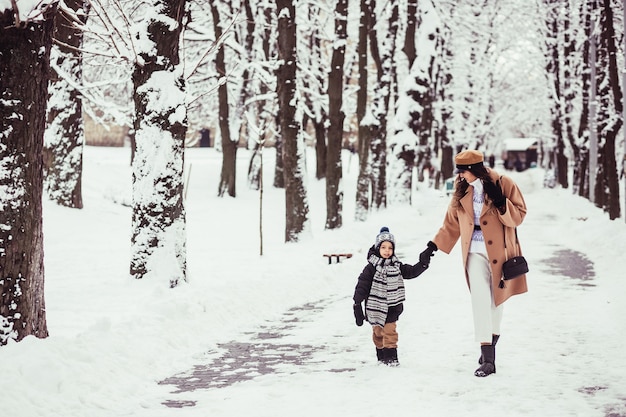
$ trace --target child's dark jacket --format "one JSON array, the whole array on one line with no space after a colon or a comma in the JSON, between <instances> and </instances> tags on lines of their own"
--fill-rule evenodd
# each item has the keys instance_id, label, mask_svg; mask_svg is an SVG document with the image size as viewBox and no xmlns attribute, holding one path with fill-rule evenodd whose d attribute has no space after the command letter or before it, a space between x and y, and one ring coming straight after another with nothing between
<instances>
[{"instance_id":1,"label":"child's dark jacket","mask_svg":"<svg viewBox=\"0 0 626 417\"><path fill-rule=\"evenodd\" d=\"M369 250L367 256L368 262L359 276L353 298L355 304L359 304L367 300L370 294L373 279L376 272L376 268L369 260L372 255L378 255L378 252L373 245ZM399 264L400 273L404 279L412 279L422 274L429 266L419 262L414 265L405 264L401 262ZM389 307L387 314L386 323L396 322L403 310L403 303Z\"/></svg>"}]
</instances>

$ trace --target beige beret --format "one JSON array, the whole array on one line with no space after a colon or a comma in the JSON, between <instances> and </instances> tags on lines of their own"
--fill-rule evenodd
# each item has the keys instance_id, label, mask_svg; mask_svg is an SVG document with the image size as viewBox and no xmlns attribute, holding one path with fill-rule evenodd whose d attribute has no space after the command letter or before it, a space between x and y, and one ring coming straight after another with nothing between
<instances>
[{"instance_id":1,"label":"beige beret","mask_svg":"<svg viewBox=\"0 0 626 417\"><path fill-rule=\"evenodd\" d=\"M484 160L483 154L479 151L475 150L464 150L456 155L455 159L455 163L457 166L457 168L471 169L471 165L482 164Z\"/></svg>"}]
</instances>

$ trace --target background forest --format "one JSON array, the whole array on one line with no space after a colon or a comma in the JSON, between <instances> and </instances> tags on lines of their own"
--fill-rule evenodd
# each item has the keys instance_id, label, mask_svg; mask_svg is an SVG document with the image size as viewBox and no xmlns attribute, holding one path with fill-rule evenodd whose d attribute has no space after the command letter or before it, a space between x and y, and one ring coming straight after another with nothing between
<instances>
[{"instance_id":1,"label":"background forest","mask_svg":"<svg viewBox=\"0 0 626 417\"><path fill-rule=\"evenodd\" d=\"M197 146L202 133L223 155L217 195L237 198L236 175L246 175L248 186L263 192L262 151L267 145L276 148L272 187L285 189L285 242L295 242L311 227L304 171L314 169L316 178L326 183L326 229L341 229L345 215L364 222L373 211L396 205L413 204L418 185L443 189L453 174L453 155L464 148L478 149L493 157L496 165L506 158L506 138L536 138L537 168L545 170L545 186L569 189L589 199L612 220L625 217L619 189L625 143L623 124L624 12L623 3L609 0L479 1L302 1L68 0L64 1L0 0L0 140L0 228L2 283L0 314L0 344L29 335L46 338L41 204L44 197L66 207L82 208L82 164L84 143L108 140L131 148L132 201L119 201L132 207L130 276L140 278L165 274L171 288L186 279L186 247L185 178L192 166L185 163L185 147ZM343 212L342 149L350 149L360 163L353 212ZM237 149L252 150L247 172L236 171ZM304 147L315 148L315 167L307 166ZM165 259L169 266L166 272L155 270Z\"/></svg>"}]
</instances>

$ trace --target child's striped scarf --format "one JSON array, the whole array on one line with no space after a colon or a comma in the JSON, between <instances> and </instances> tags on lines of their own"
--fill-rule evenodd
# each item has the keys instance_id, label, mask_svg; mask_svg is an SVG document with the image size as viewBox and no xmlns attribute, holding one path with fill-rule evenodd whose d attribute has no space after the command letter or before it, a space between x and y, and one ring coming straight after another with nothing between
<instances>
[{"instance_id":1,"label":"child's striped scarf","mask_svg":"<svg viewBox=\"0 0 626 417\"><path fill-rule=\"evenodd\" d=\"M386 320L389 307L401 304L405 299L405 289L403 279L399 267L400 263L395 255L388 259L384 259L373 253L368 260L376 269L369 296L366 302L366 317L368 322L373 325L384 327Z\"/></svg>"}]
</instances>

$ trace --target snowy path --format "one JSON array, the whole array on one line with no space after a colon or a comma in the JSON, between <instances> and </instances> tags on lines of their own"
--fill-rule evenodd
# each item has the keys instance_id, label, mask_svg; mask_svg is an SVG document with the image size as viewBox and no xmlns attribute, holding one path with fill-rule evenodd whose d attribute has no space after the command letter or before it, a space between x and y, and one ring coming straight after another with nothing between
<instances>
[{"instance_id":1,"label":"snowy path","mask_svg":"<svg viewBox=\"0 0 626 417\"><path fill-rule=\"evenodd\" d=\"M519 232L524 254L530 262L529 292L507 301L497 355L497 374L486 378L474 378L479 350L473 339L470 303L458 252L436 254L428 272L407 283L407 302L398 327L400 368L377 366L369 326L355 327L350 299L368 248L381 226L389 226L396 237L398 254L404 262L414 262L439 227L449 198L420 184L410 207L391 207L357 223L346 214L341 230L325 231L325 183L310 178L311 233L296 244L284 244L284 191L269 186L264 192L264 256L259 256L259 194L246 188L245 176L239 176L237 199L216 197L214 181L220 176L221 154L211 149L189 149L185 157L191 173L187 203L188 282L170 290L165 273L152 280L131 280L128 276L130 209L118 202L130 200L129 149L85 147L84 210L65 209L48 202L44 206L44 224L47 316L50 338L30 338L0 348L0 407L3 416L22 417L270 417L459 416L626 417L626 321L626 282L623 271L625 228L623 219L614 222L587 201L572 195L570 190L544 190L539 169L511 174L523 190L529 210ZM358 168L346 153L343 189L355 191ZM322 255L330 251L352 252L354 257L330 266ZM250 152L239 150L237 172L246 172ZM354 213L354 195L346 191L343 213ZM267 184L271 184L273 153L267 154Z\"/></svg>"},{"instance_id":2,"label":"snowy path","mask_svg":"<svg viewBox=\"0 0 626 417\"><path fill-rule=\"evenodd\" d=\"M198 407L218 415L242 415L253 404L258 416L292 415L358 415L354 410L370 410L369 415L423 415L504 416L626 416L626 369L616 335L624 334L622 294L612 293L611 287L617 277L603 274L609 265L596 265L581 250L587 242L564 241L559 227L585 228L586 218L573 215L571 225L556 222L553 207L542 205L546 193L536 190L527 199L531 212L523 226L522 245L530 264L529 293L512 299L506 306L503 335L498 347L496 375L481 380L473 376L479 351L474 342L467 291L460 277L458 253L436 255L430 270L416 280L407 282L408 299L399 326L399 368L387 368L377 364L368 326L355 327L351 314L351 298L356 276L365 262L358 257L325 267L328 297L290 310L278 321L264 323L259 329L244 331L239 340L217 343L218 350L206 353L206 362L160 383L177 385L164 404L169 407ZM408 238L400 245L399 256L407 259L421 252L424 240ZM437 208L426 216L424 224L437 224Z\"/></svg>"}]
</instances>

